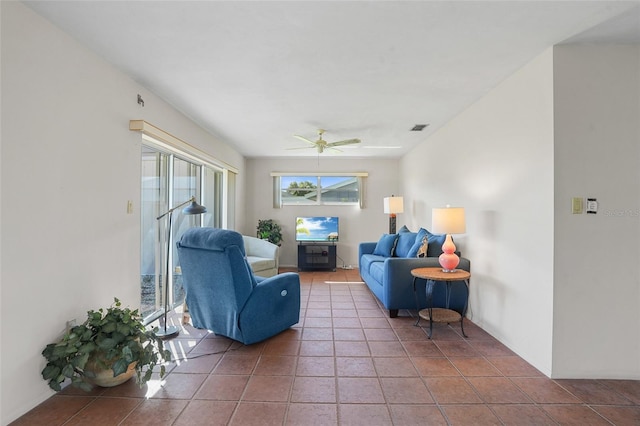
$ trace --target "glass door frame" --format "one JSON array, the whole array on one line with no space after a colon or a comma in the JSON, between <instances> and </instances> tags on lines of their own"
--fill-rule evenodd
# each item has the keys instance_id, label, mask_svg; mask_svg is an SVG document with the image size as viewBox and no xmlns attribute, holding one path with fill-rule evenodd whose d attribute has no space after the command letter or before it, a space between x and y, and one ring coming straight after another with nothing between
<instances>
[{"instance_id":1,"label":"glass door frame","mask_svg":"<svg viewBox=\"0 0 640 426\"><path fill-rule=\"evenodd\" d=\"M167 228L169 215L159 220L155 219L174 206L186 201L193 195L198 200L206 199L200 203L207 207L209 212L203 215L183 216L180 209L172 213L172 234L169 238L169 246L174 248L168 251L170 265L168 301L170 309L183 302L184 295L180 296L180 300L175 299L181 288L181 275L175 251L175 242L187 228L195 226L207 226L222 227L225 220L227 174L224 169L198 161L188 155L169 151L143 140L142 149L142 161L144 161L145 150L152 150L157 157L156 175L151 178L157 179L156 187L152 189L157 191L153 214L154 224L149 225L150 215L143 206L150 201L145 199L145 179L149 179L142 171L141 219L141 307L145 306L144 294L145 278L148 287L151 278L144 274L145 262L145 253L150 251L144 236L150 226L154 227L154 268L153 287L155 294L155 310L141 310L145 325L160 317L164 312L165 274L167 255ZM184 176L175 176L176 165L184 161L189 172ZM183 192L185 189L188 193L177 196L187 199L176 199L176 192ZM185 185L178 184L178 179L182 179Z\"/></svg>"}]
</instances>

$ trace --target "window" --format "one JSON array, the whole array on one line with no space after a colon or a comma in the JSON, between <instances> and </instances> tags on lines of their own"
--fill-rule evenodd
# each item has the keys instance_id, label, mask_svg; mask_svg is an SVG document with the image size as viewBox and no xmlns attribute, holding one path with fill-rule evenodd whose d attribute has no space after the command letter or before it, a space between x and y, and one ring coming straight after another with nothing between
<instances>
[{"instance_id":1,"label":"window","mask_svg":"<svg viewBox=\"0 0 640 426\"><path fill-rule=\"evenodd\" d=\"M274 180L274 206L279 208L284 205L358 205L363 206L363 179L368 173L348 173L340 174L336 173L318 174L309 174L279 173L275 172L271 174Z\"/></svg>"}]
</instances>

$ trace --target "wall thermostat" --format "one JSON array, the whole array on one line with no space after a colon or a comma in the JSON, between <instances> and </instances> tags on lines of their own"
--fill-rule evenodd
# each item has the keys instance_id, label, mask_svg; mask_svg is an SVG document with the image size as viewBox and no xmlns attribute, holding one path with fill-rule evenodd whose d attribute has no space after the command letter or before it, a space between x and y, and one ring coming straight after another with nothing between
<instances>
[{"instance_id":1,"label":"wall thermostat","mask_svg":"<svg viewBox=\"0 0 640 426\"><path fill-rule=\"evenodd\" d=\"M598 205L597 200L594 198L587 198L586 209L586 213L589 214L595 214L597 213Z\"/></svg>"}]
</instances>

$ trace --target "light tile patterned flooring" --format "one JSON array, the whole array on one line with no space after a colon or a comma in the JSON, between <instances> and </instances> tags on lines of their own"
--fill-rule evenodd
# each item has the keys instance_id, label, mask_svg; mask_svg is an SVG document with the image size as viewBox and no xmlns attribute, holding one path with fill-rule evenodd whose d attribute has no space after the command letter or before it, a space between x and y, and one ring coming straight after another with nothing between
<instances>
[{"instance_id":1,"label":"light tile patterned flooring","mask_svg":"<svg viewBox=\"0 0 640 426\"><path fill-rule=\"evenodd\" d=\"M69 387L16 420L16 425L337 425L625 425L640 425L640 380L550 380L470 321L464 320L468 339L461 338L459 325L435 325L433 340L428 340L424 328L416 327L415 312L401 311L398 318L390 319L360 279L357 269L334 272L301 272L302 301L301 320L296 326L266 341L249 346L185 326L178 337L168 341L175 357L163 382L157 380L140 389L134 380L115 388L95 389L90 395ZM175 314L173 321L178 324L180 316Z\"/></svg>"}]
</instances>

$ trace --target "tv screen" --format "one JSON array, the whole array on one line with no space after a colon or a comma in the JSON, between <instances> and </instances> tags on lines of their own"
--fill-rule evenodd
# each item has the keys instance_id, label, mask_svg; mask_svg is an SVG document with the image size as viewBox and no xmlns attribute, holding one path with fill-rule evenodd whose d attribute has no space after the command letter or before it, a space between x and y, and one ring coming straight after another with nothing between
<instances>
[{"instance_id":1,"label":"tv screen","mask_svg":"<svg viewBox=\"0 0 640 426\"><path fill-rule=\"evenodd\" d=\"M334 242L338 241L339 233L339 217L312 216L314 217L296 217L296 241L303 242Z\"/></svg>"}]
</instances>

